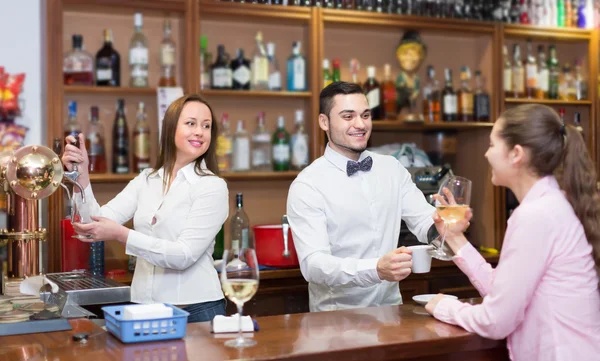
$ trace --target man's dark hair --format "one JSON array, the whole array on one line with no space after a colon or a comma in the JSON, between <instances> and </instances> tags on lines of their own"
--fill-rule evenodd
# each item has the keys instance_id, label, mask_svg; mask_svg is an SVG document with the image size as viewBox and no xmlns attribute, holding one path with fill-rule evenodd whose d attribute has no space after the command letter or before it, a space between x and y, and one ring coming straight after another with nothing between
<instances>
[{"instance_id":1,"label":"man's dark hair","mask_svg":"<svg viewBox=\"0 0 600 361\"><path fill-rule=\"evenodd\" d=\"M345 95L354 94L364 94L363 90L361 86L355 83L345 82L339 81L341 82L334 82L326 87L321 91L320 96L319 113L325 115L329 118L331 110L333 108L334 96L341 94Z\"/></svg>"}]
</instances>

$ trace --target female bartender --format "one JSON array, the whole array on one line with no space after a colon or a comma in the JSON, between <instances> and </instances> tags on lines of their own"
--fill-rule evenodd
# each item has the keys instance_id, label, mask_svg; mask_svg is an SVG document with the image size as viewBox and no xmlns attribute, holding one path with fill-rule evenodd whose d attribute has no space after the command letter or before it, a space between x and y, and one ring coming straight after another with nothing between
<instances>
[{"instance_id":1,"label":"female bartender","mask_svg":"<svg viewBox=\"0 0 600 361\"><path fill-rule=\"evenodd\" d=\"M215 237L228 215L228 189L225 181L218 177L215 152L217 132L217 125L211 107L197 93L181 97L173 102L166 111L162 125L159 156L154 168L144 170L127 185L124 190L104 206L100 207L93 194L88 171L89 163L83 135L79 135L79 148L73 145L77 141L72 135L66 138L67 143L62 160L70 171L74 164L79 164L80 176L78 180L84 189L86 203L82 203L81 194L74 196L82 219L90 219L90 223L75 223L74 228L80 234L88 235L91 241L106 240L116 240L124 245L126 254L138 257L131 287L131 301L137 303L148 303L159 302L177 305L190 313L188 322L211 321L216 314L225 315L225 301L212 257ZM122 225L133 218L134 229L130 229Z\"/></svg>"}]
</instances>

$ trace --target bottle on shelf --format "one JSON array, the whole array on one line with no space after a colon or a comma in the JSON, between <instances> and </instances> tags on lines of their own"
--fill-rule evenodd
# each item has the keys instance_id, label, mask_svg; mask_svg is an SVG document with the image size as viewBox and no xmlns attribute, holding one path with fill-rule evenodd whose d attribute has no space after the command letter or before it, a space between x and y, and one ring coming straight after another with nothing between
<instances>
[{"instance_id":1,"label":"bottle on shelf","mask_svg":"<svg viewBox=\"0 0 600 361\"><path fill-rule=\"evenodd\" d=\"M227 113L223 113L221 120L221 126L219 134L217 138L216 154L218 167L219 171L224 172L230 172L232 169L233 139L231 134L230 127L229 118Z\"/></svg>"},{"instance_id":2,"label":"bottle on shelf","mask_svg":"<svg viewBox=\"0 0 600 361\"><path fill-rule=\"evenodd\" d=\"M435 77L435 71L433 65L428 65L427 70L427 79L425 84L423 88L423 106L424 118L425 122L436 123L441 121L441 114L440 93L439 84Z\"/></svg>"},{"instance_id":3,"label":"bottle on shelf","mask_svg":"<svg viewBox=\"0 0 600 361\"><path fill-rule=\"evenodd\" d=\"M236 193L236 208L230 219L230 226L231 248L234 249L254 248L254 246L250 231L250 224L249 219L243 207L243 193Z\"/></svg>"},{"instance_id":4,"label":"bottle on shelf","mask_svg":"<svg viewBox=\"0 0 600 361\"><path fill-rule=\"evenodd\" d=\"M332 78L332 82L337 82L341 81L341 75L340 66L341 64L340 59L333 59L333 65Z\"/></svg>"},{"instance_id":5,"label":"bottle on shelf","mask_svg":"<svg viewBox=\"0 0 600 361\"><path fill-rule=\"evenodd\" d=\"M129 139L128 137L129 133L124 109L125 103L124 99L117 99L117 109L115 119L113 126L112 139L113 144L112 165L112 172L116 174L127 174L130 172L129 159Z\"/></svg>"},{"instance_id":6,"label":"bottle on shelf","mask_svg":"<svg viewBox=\"0 0 600 361\"><path fill-rule=\"evenodd\" d=\"M65 85L85 85L89 86L94 85L94 57L83 49L83 37L79 34L72 34L72 45L73 49L66 53L63 59L63 79Z\"/></svg>"},{"instance_id":7,"label":"bottle on shelf","mask_svg":"<svg viewBox=\"0 0 600 361\"><path fill-rule=\"evenodd\" d=\"M309 140L308 135L305 131L304 126L304 111L300 109L295 111L295 117L296 131L291 137L291 151L292 155L291 160L291 164L292 168L296 170L300 170L307 166L309 162Z\"/></svg>"},{"instance_id":8,"label":"bottle on shelf","mask_svg":"<svg viewBox=\"0 0 600 361\"><path fill-rule=\"evenodd\" d=\"M457 94L459 107L458 111L459 115L459 120L464 122L468 122L473 121L474 105L473 92L469 83L471 78L470 68L463 66L460 73L461 85L459 89Z\"/></svg>"},{"instance_id":9,"label":"bottle on shelf","mask_svg":"<svg viewBox=\"0 0 600 361\"><path fill-rule=\"evenodd\" d=\"M572 100L576 100L576 88L575 79L573 75L572 69L569 63L565 63L563 67L563 72L560 80L559 91L559 95L560 99L569 101Z\"/></svg>"},{"instance_id":10,"label":"bottle on shelf","mask_svg":"<svg viewBox=\"0 0 600 361\"><path fill-rule=\"evenodd\" d=\"M272 91L282 91L281 79L281 75L278 63L275 54L275 43L269 42L267 45L268 69L268 89Z\"/></svg>"},{"instance_id":11,"label":"bottle on shelf","mask_svg":"<svg viewBox=\"0 0 600 361\"><path fill-rule=\"evenodd\" d=\"M82 130L80 125L77 120L77 105L76 101L69 101L68 104L68 116L67 116L64 128L64 138L65 138L70 135L74 136L77 139L78 134L80 134ZM64 143L64 139L62 140Z\"/></svg>"},{"instance_id":12,"label":"bottle on shelf","mask_svg":"<svg viewBox=\"0 0 600 361\"><path fill-rule=\"evenodd\" d=\"M87 132L86 143L86 148L88 152L89 166L89 170L90 174L103 174L107 172L107 166L105 148L105 135L103 126L99 121L99 110L97 106L92 106L90 109L90 113L89 117L90 123L89 131Z\"/></svg>"},{"instance_id":13,"label":"bottle on shelf","mask_svg":"<svg viewBox=\"0 0 600 361\"><path fill-rule=\"evenodd\" d=\"M488 93L484 89L484 83L482 78L481 71L477 70L475 73L475 82L474 105L474 120L480 122L490 122L490 104L489 97Z\"/></svg>"},{"instance_id":14,"label":"bottle on shelf","mask_svg":"<svg viewBox=\"0 0 600 361\"><path fill-rule=\"evenodd\" d=\"M574 115L573 125L575 128L584 138L585 140L584 131L581 122L581 116L579 112L575 112Z\"/></svg>"},{"instance_id":15,"label":"bottle on shelf","mask_svg":"<svg viewBox=\"0 0 600 361\"><path fill-rule=\"evenodd\" d=\"M250 62L244 56L244 52L242 48L238 48L236 52L236 58L231 61L232 79L232 89L241 90L250 90Z\"/></svg>"},{"instance_id":16,"label":"bottle on shelf","mask_svg":"<svg viewBox=\"0 0 600 361\"><path fill-rule=\"evenodd\" d=\"M219 44L217 48L217 57L211 67L211 83L212 89L232 89L232 72L229 63L229 57L225 51L224 45Z\"/></svg>"},{"instance_id":17,"label":"bottle on shelf","mask_svg":"<svg viewBox=\"0 0 600 361\"><path fill-rule=\"evenodd\" d=\"M143 102L139 102L138 107L135 126L133 134L133 143L134 147L133 158L133 172L136 173L142 172L145 168L150 168L150 128L146 116L145 105Z\"/></svg>"},{"instance_id":18,"label":"bottle on shelf","mask_svg":"<svg viewBox=\"0 0 600 361\"><path fill-rule=\"evenodd\" d=\"M535 98L537 93L538 64L534 55L531 40L530 38L527 42L527 58L525 70L526 88L526 98Z\"/></svg>"},{"instance_id":19,"label":"bottle on shelf","mask_svg":"<svg viewBox=\"0 0 600 361\"><path fill-rule=\"evenodd\" d=\"M513 86L512 65L508 53L508 49L507 45L504 45L503 50L503 59L504 57L503 66L503 84L504 96L507 98L511 98L514 96L513 91Z\"/></svg>"},{"instance_id":20,"label":"bottle on shelf","mask_svg":"<svg viewBox=\"0 0 600 361\"><path fill-rule=\"evenodd\" d=\"M371 119L376 120L383 120L383 109L381 99L381 88L379 83L376 79L376 70L374 66L368 66L367 69L368 78L367 79L363 86L363 90L367 98L368 103L371 111Z\"/></svg>"},{"instance_id":21,"label":"bottle on shelf","mask_svg":"<svg viewBox=\"0 0 600 361\"><path fill-rule=\"evenodd\" d=\"M582 70L581 59L577 59L575 63L575 100L586 100L588 97L588 88L586 80L582 74Z\"/></svg>"},{"instance_id":22,"label":"bottle on shelf","mask_svg":"<svg viewBox=\"0 0 600 361\"><path fill-rule=\"evenodd\" d=\"M245 171L249 171L251 163L250 162L251 149L250 148L250 139L247 132L244 128L244 120L238 120L236 132L233 139L233 159L232 170L238 172Z\"/></svg>"},{"instance_id":23,"label":"bottle on shelf","mask_svg":"<svg viewBox=\"0 0 600 361\"><path fill-rule=\"evenodd\" d=\"M285 130L285 121L283 116L279 116L277 120L277 128L274 133L272 137L272 143L273 171L288 171L290 168L290 159L291 155L290 142L290 137L289 133Z\"/></svg>"},{"instance_id":24,"label":"bottle on shelf","mask_svg":"<svg viewBox=\"0 0 600 361\"><path fill-rule=\"evenodd\" d=\"M565 9L565 4L564 0L557 0L557 26L560 27L565 27L565 14L566 16Z\"/></svg>"},{"instance_id":25,"label":"bottle on shelf","mask_svg":"<svg viewBox=\"0 0 600 361\"><path fill-rule=\"evenodd\" d=\"M252 142L251 146L252 152L252 170L257 171L272 171L271 158L271 135L267 130L265 124L265 112L259 112L257 120L257 127L252 137Z\"/></svg>"},{"instance_id":26,"label":"bottle on shelf","mask_svg":"<svg viewBox=\"0 0 600 361\"><path fill-rule=\"evenodd\" d=\"M160 56L161 76L159 80L159 87L174 87L177 85L176 78L176 45L172 37L171 23L167 18L164 23L163 32L164 30L164 38L160 45Z\"/></svg>"},{"instance_id":27,"label":"bottle on shelf","mask_svg":"<svg viewBox=\"0 0 600 361\"><path fill-rule=\"evenodd\" d=\"M556 49L554 45L550 45L549 50L548 68L549 70L549 86L548 99L559 99L559 86L560 70L560 66L557 58Z\"/></svg>"},{"instance_id":28,"label":"bottle on shelf","mask_svg":"<svg viewBox=\"0 0 600 361\"><path fill-rule=\"evenodd\" d=\"M513 49L513 59L512 74L513 98L520 98L524 97L525 93L525 73L521 57L521 52L519 44L514 44Z\"/></svg>"},{"instance_id":29,"label":"bottle on shelf","mask_svg":"<svg viewBox=\"0 0 600 361\"><path fill-rule=\"evenodd\" d=\"M104 46L96 53L96 86L120 86L120 55L113 47L113 38L111 29L104 29L103 32Z\"/></svg>"},{"instance_id":30,"label":"bottle on shelf","mask_svg":"<svg viewBox=\"0 0 600 361\"><path fill-rule=\"evenodd\" d=\"M456 121L458 118L458 108L457 97L456 93L453 88L452 75L452 70L449 68L445 68L445 86L442 92L442 121Z\"/></svg>"},{"instance_id":31,"label":"bottle on shelf","mask_svg":"<svg viewBox=\"0 0 600 361\"><path fill-rule=\"evenodd\" d=\"M292 53L288 59L287 64L287 87L288 91L306 91L307 87L306 80L307 76L306 71L306 60L301 53L301 42L297 41L298 42L293 42L292 49Z\"/></svg>"},{"instance_id":32,"label":"bottle on shelf","mask_svg":"<svg viewBox=\"0 0 600 361\"><path fill-rule=\"evenodd\" d=\"M211 89L211 74L212 54L208 50L208 40L206 35L202 35L200 39L200 89L202 90Z\"/></svg>"},{"instance_id":33,"label":"bottle on shelf","mask_svg":"<svg viewBox=\"0 0 600 361\"><path fill-rule=\"evenodd\" d=\"M391 69L391 64L384 64L384 81L381 87L382 89L383 113L384 119L395 120L397 117L397 91L396 86L392 78Z\"/></svg>"},{"instance_id":34,"label":"bottle on shelf","mask_svg":"<svg viewBox=\"0 0 600 361\"><path fill-rule=\"evenodd\" d=\"M269 60L265 48L263 44L263 35L261 31L258 31L255 38L256 43L252 63L252 81L251 88L257 90L267 90L269 87Z\"/></svg>"},{"instance_id":35,"label":"bottle on shelf","mask_svg":"<svg viewBox=\"0 0 600 361\"><path fill-rule=\"evenodd\" d=\"M548 98L549 84L549 72L548 65L546 60L546 56L543 45L538 45L538 64L537 68L538 72L537 76L537 80L536 99L544 99Z\"/></svg>"},{"instance_id":36,"label":"bottle on shelf","mask_svg":"<svg viewBox=\"0 0 600 361\"><path fill-rule=\"evenodd\" d=\"M148 44L147 39L143 32L142 33L143 19L142 14L138 12L134 16L134 33L131 39L129 47L130 82L129 83L130 87L149 87L148 76Z\"/></svg>"},{"instance_id":37,"label":"bottle on shelf","mask_svg":"<svg viewBox=\"0 0 600 361\"><path fill-rule=\"evenodd\" d=\"M352 83L359 84L360 86L360 83L358 77L358 73L360 69L360 63L357 58L352 58L349 63L349 68L351 75L352 79Z\"/></svg>"},{"instance_id":38,"label":"bottle on shelf","mask_svg":"<svg viewBox=\"0 0 600 361\"><path fill-rule=\"evenodd\" d=\"M327 87L329 85L333 82L332 72L331 72L329 59L323 59L323 88Z\"/></svg>"}]
</instances>

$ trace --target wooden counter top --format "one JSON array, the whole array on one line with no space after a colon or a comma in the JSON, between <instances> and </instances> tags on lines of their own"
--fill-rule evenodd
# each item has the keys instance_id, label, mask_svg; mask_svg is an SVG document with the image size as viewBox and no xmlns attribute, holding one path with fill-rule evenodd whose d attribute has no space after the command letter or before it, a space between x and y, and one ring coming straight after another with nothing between
<instances>
[{"instance_id":1,"label":"wooden counter top","mask_svg":"<svg viewBox=\"0 0 600 361\"><path fill-rule=\"evenodd\" d=\"M370 361L395 360L431 361L440 359L441 355L453 355L443 359L503 361L508 359L505 342L485 339L465 331L458 327L442 323L429 316L421 306L401 305L340 311L273 316L257 318L261 330L252 336L258 343L255 347L240 350L225 347L222 342L236 335L216 335L210 333L208 323L198 323L188 325L186 338L177 341L124 344L88 320L72 320L73 331L2 337L0 344L0 361L22 361L31 359L68 361L73 360L191 360L312 360L366 360ZM70 337L77 332L88 332L90 336L86 344L75 343Z\"/></svg>"}]
</instances>

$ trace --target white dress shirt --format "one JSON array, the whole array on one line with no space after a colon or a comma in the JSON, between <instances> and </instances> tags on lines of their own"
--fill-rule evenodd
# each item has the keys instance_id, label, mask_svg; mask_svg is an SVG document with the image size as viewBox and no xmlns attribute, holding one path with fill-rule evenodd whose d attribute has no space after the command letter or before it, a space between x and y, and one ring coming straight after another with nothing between
<instances>
[{"instance_id":1,"label":"white dress shirt","mask_svg":"<svg viewBox=\"0 0 600 361\"><path fill-rule=\"evenodd\" d=\"M397 304L402 302L398 282L381 281L375 268L379 258L397 247L402 218L421 242L427 242L427 233L433 222L432 215L435 210L412 181L410 173L393 157L380 155L367 151L362 152L359 161L371 155L373 162L372 169L366 172L360 171L349 177L346 173L347 158L336 152L328 145L323 156L316 160L299 174L290 187L287 204L287 213L303 276L309 283L309 302L311 311L320 311Z\"/></svg>"},{"instance_id":2,"label":"white dress shirt","mask_svg":"<svg viewBox=\"0 0 600 361\"><path fill-rule=\"evenodd\" d=\"M126 248L126 254L138 257L131 287L131 302L148 303L158 302L182 305L218 300L224 298L212 257L215 237L228 216L228 189L225 181L217 176L209 175L201 176L195 173L193 162L179 170L167 194L163 194L163 168L149 178L150 170L145 170L131 181L117 196L101 208L95 199L90 185L85 189L86 203L81 204L81 195L77 194L75 200L81 208L82 216L88 215L101 216L122 224L133 218L134 229L129 232ZM202 168L206 169L203 161Z\"/></svg>"}]
</instances>

